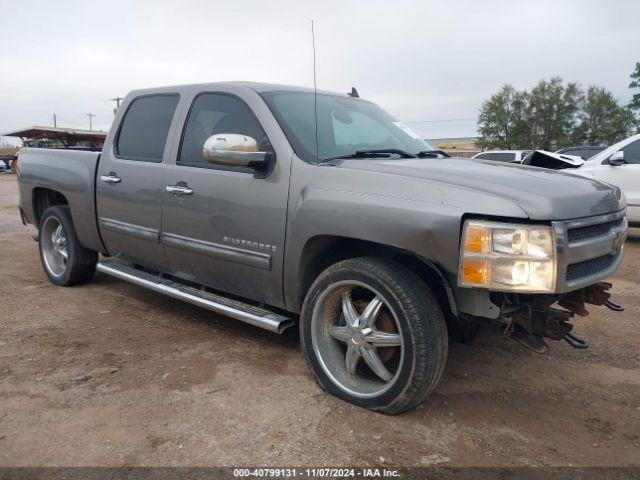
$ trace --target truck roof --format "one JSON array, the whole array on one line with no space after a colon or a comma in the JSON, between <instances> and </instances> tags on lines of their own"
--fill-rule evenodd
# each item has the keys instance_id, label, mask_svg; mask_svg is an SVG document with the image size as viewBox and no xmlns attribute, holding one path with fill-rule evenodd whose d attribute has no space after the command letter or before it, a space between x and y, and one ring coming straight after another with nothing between
<instances>
[{"instance_id":1,"label":"truck roof","mask_svg":"<svg viewBox=\"0 0 640 480\"><path fill-rule=\"evenodd\" d=\"M298 92L313 93L315 89L307 87L247 81L231 81L227 82L219 82L192 84L188 84L138 89L131 92L137 95L144 94L174 92L179 92L183 90L191 90L195 88L203 90L212 90L231 87L244 87L252 90L258 93L273 91L283 91ZM348 97L347 93L339 93L331 91L321 90L317 90L317 93Z\"/></svg>"}]
</instances>

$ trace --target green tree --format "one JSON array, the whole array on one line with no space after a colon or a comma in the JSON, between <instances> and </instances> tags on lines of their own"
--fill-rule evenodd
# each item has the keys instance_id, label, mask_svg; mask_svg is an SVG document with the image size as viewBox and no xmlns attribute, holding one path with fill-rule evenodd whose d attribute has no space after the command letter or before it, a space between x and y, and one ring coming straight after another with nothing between
<instances>
[{"instance_id":1,"label":"green tree","mask_svg":"<svg viewBox=\"0 0 640 480\"><path fill-rule=\"evenodd\" d=\"M576 144L584 144L593 145L606 144L610 145L627 137L633 129L635 118L630 109L618 104L611 92L602 87L590 86L585 97L580 103L580 123L574 130L572 136L572 142Z\"/></svg>"},{"instance_id":2,"label":"green tree","mask_svg":"<svg viewBox=\"0 0 640 480\"><path fill-rule=\"evenodd\" d=\"M635 70L630 76L632 80L629 85L629 89L630 88L638 91L633 94L632 100L629 104L629 108L634 109L640 109L640 62L636 62Z\"/></svg>"},{"instance_id":3,"label":"green tree","mask_svg":"<svg viewBox=\"0 0 640 480\"><path fill-rule=\"evenodd\" d=\"M529 144L531 148L538 149L552 150L570 145L573 131L578 122L578 116L583 95L581 88L577 83L569 83L565 86L561 77L555 77L548 80L541 80L532 90L529 96L528 113L528 122Z\"/></svg>"},{"instance_id":4,"label":"green tree","mask_svg":"<svg viewBox=\"0 0 640 480\"><path fill-rule=\"evenodd\" d=\"M511 85L507 84L503 86L499 92L493 95L482 104L479 116L479 137L477 144L483 149L499 148L504 149L514 149L522 146L526 140L527 129L525 116L527 103L527 93L518 91Z\"/></svg>"}]
</instances>

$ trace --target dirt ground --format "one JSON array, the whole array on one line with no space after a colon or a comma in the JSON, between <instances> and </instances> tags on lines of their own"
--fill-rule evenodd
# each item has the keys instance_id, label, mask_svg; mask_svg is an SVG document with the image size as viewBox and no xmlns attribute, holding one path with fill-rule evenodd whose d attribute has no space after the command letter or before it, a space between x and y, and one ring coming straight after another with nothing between
<instances>
[{"instance_id":1,"label":"dirt ground","mask_svg":"<svg viewBox=\"0 0 640 480\"><path fill-rule=\"evenodd\" d=\"M539 356L487 329L473 346L452 344L444 376L435 393L417 410L393 418L352 406L322 392L308 372L295 335L278 336L100 274L85 287L59 288L48 282L40 264L32 228L23 227L18 216L16 176L1 176L0 185L0 466L275 466L617 466L640 465L640 268L640 231L631 231L623 265L614 279L614 299L627 307L620 315L603 308L594 308L590 316L576 321L576 333L593 343L587 351L574 350L564 343L552 342L549 353Z\"/></svg>"}]
</instances>

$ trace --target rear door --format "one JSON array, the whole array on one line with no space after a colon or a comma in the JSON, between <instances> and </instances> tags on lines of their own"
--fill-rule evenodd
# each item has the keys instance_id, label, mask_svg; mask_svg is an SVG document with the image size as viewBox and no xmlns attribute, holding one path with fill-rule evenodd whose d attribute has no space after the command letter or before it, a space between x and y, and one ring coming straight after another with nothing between
<instances>
[{"instance_id":1,"label":"rear door","mask_svg":"<svg viewBox=\"0 0 640 480\"><path fill-rule=\"evenodd\" d=\"M167 143L179 100L178 94L164 93L136 97L122 107L126 109L117 133L101 156L97 174L97 211L100 230L105 246L111 255L160 270L166 270L164 252L160 240L163 181L165 168L162 162L168 148Z\"/></svg>"},{"instance_id":2,"label":"rear door","mask_svg":"<svg viewBox=\"0 0 640 480\"><path fill-rule=\"evenodd\" d=\"M595 174L596 178L620 187L623 191L628 201L627 215L629 219L635 222L640 221L640 138L621 148L624 154L625 165L615 166L600 164L595 167Z\"/></svg>"},{"instance_id":3,"label":"rear door","mask_svg":"<svg viewBox=\"0 0 640 480\"><path fill-rule=\"evenodd\" d=\"M225 92L209 92L194 94L176 154L175 164L167 164L163 204L162 239L171 273L175 276L243 297L276 306L282 306L282 273L291 152L263 101L255 94L239 91L237 95ZM255 139L261 151L271 151L275 156L275 165L266 178L256 178L253 170L246 168L217 166L203 159L203 144L209 136L220 133L245 135ZM248 106L253 101L255 110Z\"/></svg>"}]
</instances>

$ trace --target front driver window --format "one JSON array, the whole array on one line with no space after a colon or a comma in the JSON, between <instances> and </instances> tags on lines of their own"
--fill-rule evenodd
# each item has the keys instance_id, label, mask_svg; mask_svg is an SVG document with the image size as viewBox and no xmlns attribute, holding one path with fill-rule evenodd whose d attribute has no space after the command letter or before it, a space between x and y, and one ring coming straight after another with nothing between
<instances>
[{"instance_id":1,"label":"front driver window","mask_svg":"<svg viewBox=\"0 0 640 480\"><path fill-rule=\"evenodd\" d=\"M185 126L177 164L206 168L253 172L251 168L227 167L214 165L206 161L203 157L202 151L204 143L211 135L223 133L241 134L252 137L257 141L259 150L273 152L273 148L255 116L249 107L240 99L232 95L212 93L199 95L194 101Z\"/></svg>"}]
</instances>

